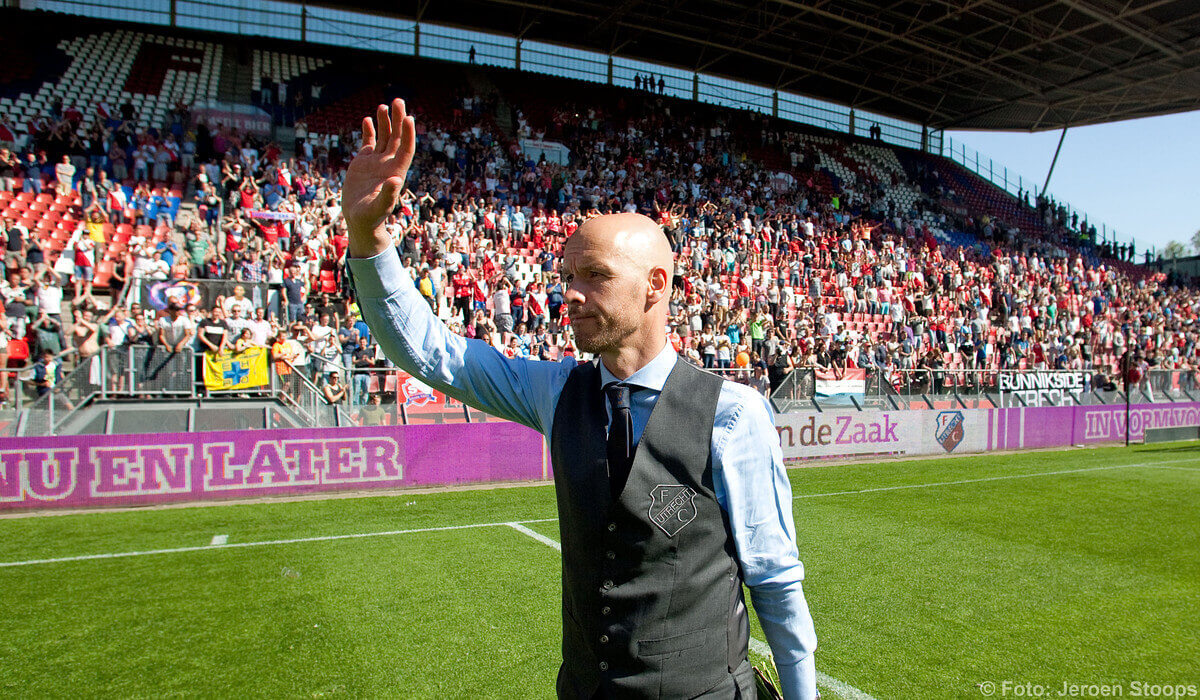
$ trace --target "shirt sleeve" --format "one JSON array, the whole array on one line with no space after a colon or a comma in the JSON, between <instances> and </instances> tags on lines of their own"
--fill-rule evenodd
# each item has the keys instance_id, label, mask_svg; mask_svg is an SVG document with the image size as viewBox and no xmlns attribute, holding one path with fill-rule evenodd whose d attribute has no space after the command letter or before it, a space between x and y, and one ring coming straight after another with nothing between
<instances>
[{"instance_id":1,"label":"shirt sleeve","mask_svg":"<svg viewBox=\"0 0 1200 700\"><path fill-rule=\"evenodd\" d=\"M727 382L721 394L713 438L714 481L718 499L728 514L746 585L750 588L752 600L779 672L784 697L790 700L810 700L816 697L816 673L813 655L818 641L802 587L804 568L798 557L792 511L792 496L773 419L766 400Z\"/></svg>"},{"instance_id":2,"label":"shirt sleeve","mask_svg":"<svg viewBox=\"0 0 1200 700\"><path fill-rule=\"evenodd\" d=\"M431 310L403 266L396 250L390 247L378 255L365 259L348 259L363 317L384 354L398 366L451 397L500 418L517 422L548 435L558 397L574 364L570 357L559 363L507 358L483 341L464 338L451 332Z\"/></svg>"}]
</instances>

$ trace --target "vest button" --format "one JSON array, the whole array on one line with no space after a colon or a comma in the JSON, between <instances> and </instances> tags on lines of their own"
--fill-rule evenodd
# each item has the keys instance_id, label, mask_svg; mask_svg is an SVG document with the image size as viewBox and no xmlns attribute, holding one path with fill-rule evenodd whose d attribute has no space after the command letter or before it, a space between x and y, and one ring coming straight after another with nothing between
<instances>
[{"instance_id":1,"label":"vest button","mask_svg":"<svg viewBox=\"0 0 1200 700\"><path fill-rule=\"evenodd\" d=\"M606 591L610 590L613 586L613 581L609 580L605 580L602 585L602 591Z\"/></svg>"},{"instance_id":2,"label":"vest button","mask_svg":"<svg viewBox=\"0 0 1200 700\"><path fill-rule=\"evenodd\" d=\"M611 612L611 608L608 606L604 606L601 610L601 614L605 616L609 615Z\"/></svg>"},{"instance_id":3,"label":"vest button","mask_svg":"<svg viewBox=\"0 0 1200 700\"><path fill-rule=\"evenodd\" d=\"M608 663L602 660L599 664L599 669L602 671L607 671L609 667Z\"/></svg>"},{"instance_id":4,"label":"vest button","mask_svg":"<svg viewBox=\"0 0 1200 700\"><path fill-rule=\"evenodd\" d=\"M611 551L607 551L606 554L606 558L610 560L614 560L615 558L615 552Z\"/></svg>"},{"instance_id":5,"label":"vest button","mask_svg":"<svg viewBox=\"0 0 1200 700\"><path fill-rule=\"evenodd\" d=\"M599 639L600 643L604 644L608 643L609 639L610 638L606 635L601 635Z\"/></svg>"},{"instance_id":6,"label":"vest button","mask_svg":"<svg viewBox=\"0 0 1200 700\"><path fill-rule=\"evenodd\" d=\"M610 522L607 527L608 532L614 532L616 529L616 523L614 522Z\"/></svg>"}]
</instances>

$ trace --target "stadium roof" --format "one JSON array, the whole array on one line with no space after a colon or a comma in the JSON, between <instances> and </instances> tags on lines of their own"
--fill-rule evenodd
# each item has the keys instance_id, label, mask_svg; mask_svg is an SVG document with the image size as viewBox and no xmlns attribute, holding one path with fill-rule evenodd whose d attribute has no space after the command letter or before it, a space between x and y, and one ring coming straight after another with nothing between
<instances>
[{"instance_id":1,"label":"stadium roof","mask_svg":"<svg viewBox=\"0 0 1200 700\"><path fill-rule=\"evenodd\" d=\"M884 4L854 0L754 0L354 0L347 2L317 0L317 4L360 10L562 44L688 69L815 97L938 128L1038 130L1099 123L1200 109L1200 2L1192 0L904 0Z\"/></svg>"}]
</instances>

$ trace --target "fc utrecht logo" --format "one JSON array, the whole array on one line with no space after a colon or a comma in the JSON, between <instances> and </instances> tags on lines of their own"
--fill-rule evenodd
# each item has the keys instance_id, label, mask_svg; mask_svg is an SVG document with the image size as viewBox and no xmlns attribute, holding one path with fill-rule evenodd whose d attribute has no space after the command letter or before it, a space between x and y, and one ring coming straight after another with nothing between
<instances>
[{"instance_id":1,"label":"fc utrecht logo","mask_svg":"<svg viewBox=\"0 0 1200 700\"><path fill-rule=\"evenodd\" d=\"M964 437L964 417L961 411L942 411L936 416L935 436L938 441L947 452L952 452L961 442Z\"/></svg>"},{"instance_id":2,"label":"fc utrecht logo","mask_svg":"<svg viewBox=\"0 0 1200 700\"><path fill-rule=\"evenodd\" d=\"M648 514L651 520L670 537L674 536L684 527L695 519L698 513L694 500L697 494L692 488L681 485L665 485L659 484L650 492L651 502Z\"/></svg>"},{"instance_id":3,"label":"fc utrecht logo","mask_svg":"<svg viewBox=\"0 0 1200 700\"><path fill-rule=\"evenodd\" d=\"M430 388L412 377L408 377L403 383L401 387L401 392L404 397L404 406L424 406L436 401L436 397Z\"/></svg>"}]
</instances>

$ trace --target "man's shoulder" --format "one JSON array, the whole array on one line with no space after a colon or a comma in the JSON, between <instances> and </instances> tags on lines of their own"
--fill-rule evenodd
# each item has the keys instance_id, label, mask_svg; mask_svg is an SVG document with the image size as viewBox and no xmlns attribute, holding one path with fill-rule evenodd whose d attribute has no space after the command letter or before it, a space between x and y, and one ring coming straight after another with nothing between
<instances>
[{"instance_id":1,"label":"man's shoulder","mask_svg":"<svg viewBox=\"0 0 1200 700\"><path fill-rule=\"evenodd\" d=\"M726 424L737 419L749 409L756 413L765 412L769 417L770 411L765 398L751 386L728 380L723 380L717 406L716 425Z\"/></svg>"}]
</instances>

